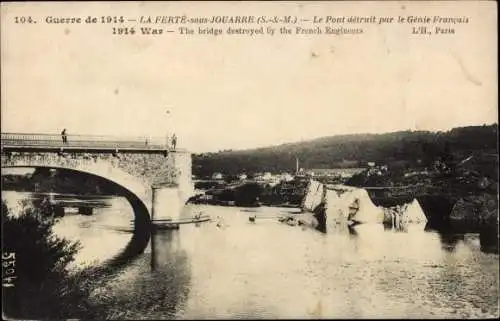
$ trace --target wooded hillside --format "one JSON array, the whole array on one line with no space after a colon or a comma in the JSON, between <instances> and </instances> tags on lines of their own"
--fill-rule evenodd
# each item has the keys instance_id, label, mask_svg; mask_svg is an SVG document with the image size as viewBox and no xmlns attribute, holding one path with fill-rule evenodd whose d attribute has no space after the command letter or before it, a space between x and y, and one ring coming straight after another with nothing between
<instances>
[{"instance_id":1,"label":"wooded hillside","mask_svg":"<svg viewBox=\"0 0 500 321\"><path fill-rule=\"evenodd\" d=\"M250 173L267 171L274 172L286 171L295 172L295 157L299 157L300 167L307 169L317 168L364 167L369 162L405 167L424 166L439 158L453 158L457 160L467 157L471 154L497 154L498 124L491 125L460 127L444 132L416 131L404 131L382 134L357 134L326 137L307 141L255 149L234 151L226 151L193 155L193 174L199 177L209 176L216 172L232 175L244 172Z\"/></svg>"}]
</instances>

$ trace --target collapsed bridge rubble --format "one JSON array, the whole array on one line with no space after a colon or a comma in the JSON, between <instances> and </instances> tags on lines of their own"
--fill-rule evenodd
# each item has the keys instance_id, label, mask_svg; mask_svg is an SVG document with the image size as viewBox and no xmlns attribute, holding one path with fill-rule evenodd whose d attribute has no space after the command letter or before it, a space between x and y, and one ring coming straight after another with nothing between
<instances>
[{"instance_id":1,"label":"collapsed bridge rubble","mask_svg":"<svg viewBox=\"0 0 500 321\"><path fill-rule=\"evenodd\" d=\"M368 193L365 189L341 185L325 185L314 180L309 180L306 194L301 205L302 210L308 212L312 213L317 221L316 225L324 225L323 229L326 229L328 225L332 225L344 223L355 224L381 224L388 225L395 228L399 228L405 224L427 224L427 218L418 200L414 199L408 203L391 207L376 206L372 201Z\"/></svg>"}]
</instances>

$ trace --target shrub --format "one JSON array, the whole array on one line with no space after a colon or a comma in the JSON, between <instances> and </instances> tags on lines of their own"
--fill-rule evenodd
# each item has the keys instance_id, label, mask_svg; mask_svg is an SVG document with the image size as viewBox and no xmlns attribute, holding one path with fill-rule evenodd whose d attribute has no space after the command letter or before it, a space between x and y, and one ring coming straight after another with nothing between
<instances>
[{"instance_id":1,"label":"shrub","mask_svg":"<svg viewBox=\"0 0 500 321\"><path fill-rule=\"evenodd\" d=\"M68 264L73 260L80 247L78 242L70 242L55 235L52 230L55 221L45 208L23 206L20 215L13 215L2 200L2 241L3 247L2 252L4 256L9 253L15 253L15 280L11 282L14 286L4 288L3 303L5 315L9 317L37 319L44 318L53 318L59 316L67 307L68 298L75 294L76 285L72 290L68 290L69 273L67 269Z\"/></svg>"}]
</instances>

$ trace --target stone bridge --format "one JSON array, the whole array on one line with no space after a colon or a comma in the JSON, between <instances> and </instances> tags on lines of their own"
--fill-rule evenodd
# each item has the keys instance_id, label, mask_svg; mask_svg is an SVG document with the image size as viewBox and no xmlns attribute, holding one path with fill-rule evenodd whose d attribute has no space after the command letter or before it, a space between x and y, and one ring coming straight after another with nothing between
<instances>
[{"instance_id":1,"label":"stone bridge","mask_svg":"<svg viewBox=\"0 0 500 321\"><path fill-rule=\"evenodd\" d=\"M74 135L67 136L67 142L63 143L60 135L1 133L1 168L7 168L18 167L62 169L99 177L115 184L128 200L133 208L136 216L136 224L138 217L142 222L177 218L180 212L180 208L193 193L194 189L191 178L191 155L188 151L181 149L174 149L157 141L141 137L126 138Z\"/></svg>"}]
</instances>

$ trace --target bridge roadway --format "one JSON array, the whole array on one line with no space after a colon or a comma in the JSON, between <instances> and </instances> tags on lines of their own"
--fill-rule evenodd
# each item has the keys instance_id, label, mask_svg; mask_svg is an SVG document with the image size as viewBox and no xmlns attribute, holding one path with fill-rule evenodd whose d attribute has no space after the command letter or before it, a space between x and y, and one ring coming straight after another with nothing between
<instances>
[{"instance_id":1,"label":"bridge roadway","mask_svg":"<svg viewBox=\"0 0 500 321\"><path fill-rule=\"evenodd\" d=\"M102 152L125 151L131 153L136 152L140 153L153 154L169 152L186 152L186 149L171 149L165 142L166 138L162 143L161 139L144 137L145 136L131 137L105 136L99 135L67 135L67 143L63 143L61 135L47 134L6 133L1 133L1 147L3 151L69 151L78 153L93 152Z\"/></svg>"}]
</instances>

